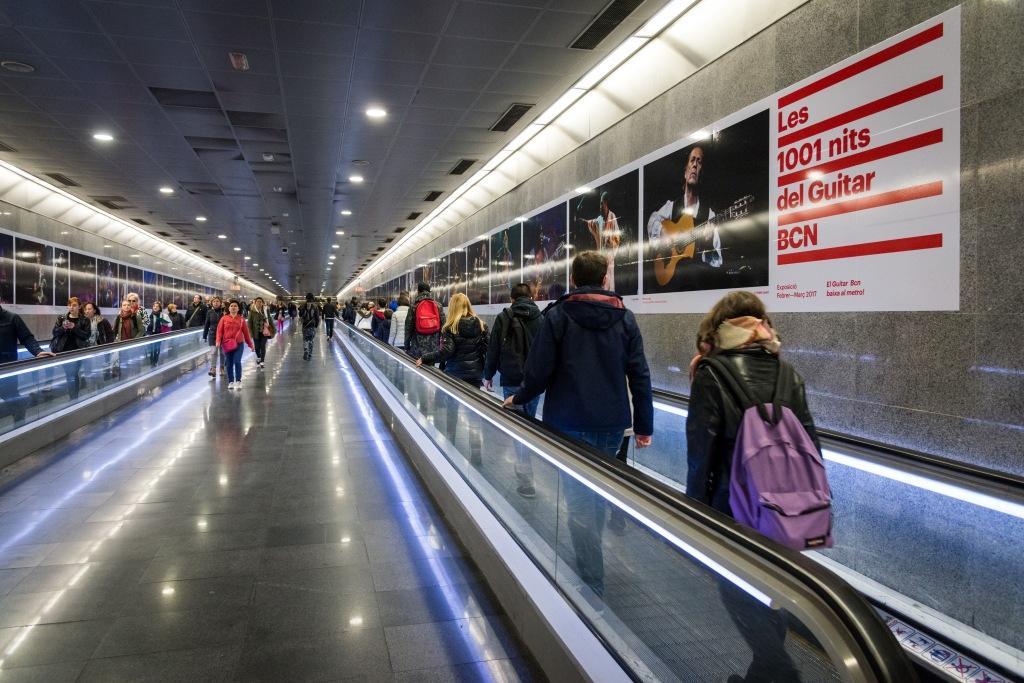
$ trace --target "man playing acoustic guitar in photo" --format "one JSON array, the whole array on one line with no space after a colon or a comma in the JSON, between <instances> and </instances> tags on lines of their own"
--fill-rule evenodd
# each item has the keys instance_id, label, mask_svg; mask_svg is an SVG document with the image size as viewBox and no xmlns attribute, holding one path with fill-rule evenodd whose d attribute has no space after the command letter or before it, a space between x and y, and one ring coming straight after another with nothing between
<instances>
[{"instance_id":1,"label":"man playing acoustic guitar in photo","mask_svg":"<svg viewBox=\"0 0 1024 683\"><path fill-rule=\"evenodd\" d=\"M701 289L693 286L682 286L684 282L699 278L699 271L708 268L720 268L723 263L721 239L717 226L712 222L716 215L707 202L701 200L701 187L705 154L704 146L697 145L690 150L684 172L681 198L668 201L650 216L647 225L647 231L657 284L667 291L679 291L683 289Z\"/></svg>"}]
</instances>

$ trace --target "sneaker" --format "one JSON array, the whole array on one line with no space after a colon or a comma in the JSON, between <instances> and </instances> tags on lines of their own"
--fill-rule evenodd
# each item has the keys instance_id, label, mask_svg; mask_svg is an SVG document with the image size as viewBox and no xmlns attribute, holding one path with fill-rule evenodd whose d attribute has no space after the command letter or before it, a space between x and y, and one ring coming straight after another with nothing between
<instances>
[{"instance_id":1,"label":"sneaker","mask_svg":"<svg viewBox=\"0 0 1024 683\"><path fill-rule=\"evenodd\" d=\"M231 390L232 389L234 388L234 383L229 381L227 384L227 389Z\"/></svg>"},{"instance_id":2,"label":"sneaker","mask_svg":"<svg viewBox=\"0 0 1024 683\"><path fill-rule=\"evenodd\" d=\"M239 380L235 382L235 388L236 390L240 390L241 388L241 381Z\"/></svg>"},{"instance_id":3,"label":"sneaker","mask_svg":"<svg viewBox=\"0 0 1024 683\"><path fill-rule=\"evenodd\" d=\"M535 498L536 494L535 488L531 485L522 485L517 488L517 492L520 496L524 498L531 499Z\"/></svg>"},{"instance_id":4,"label":"sneaker","mask_svg":"<svg viewBox=\"0 0 1024 683\"><path fill-rule=\"evenodd\" d=\"M216 376L216 372L212 370L211 369L208 373L208 376L212 379L214 379Z\"/></svg>"}]
</instances>

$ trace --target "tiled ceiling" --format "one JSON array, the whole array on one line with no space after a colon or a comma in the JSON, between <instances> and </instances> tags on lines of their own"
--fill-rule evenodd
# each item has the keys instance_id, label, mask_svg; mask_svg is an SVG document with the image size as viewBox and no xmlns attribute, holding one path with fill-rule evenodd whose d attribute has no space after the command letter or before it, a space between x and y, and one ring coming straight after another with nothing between
<instances>
[{"instance_id":1,"label":"tiled ceiling","mask_svg":"<svg viewBox=\"0 0 1024 683\"><path fill-rule=\"evenodd\" d=\"M332 293L364 259L414 223L408 215L429 210L428 192L453 190L468 176L448 174L462 159L487 160L623 37L665 3L648 0L593 52L567 48L606 6L609 0L516 0L508 2L453 0L0 0L0 60L16 60L36 67L29 75L0 70L0 142L16 150L0 157L38 175L62 173L80 185L64 188L90 202L116 197L114 214L148 224L273 289L250 263L257 263L295 292L320 289L329 253L338 257L325 289ZM514 102L538 105L507 133L488 129ZM229 52L245 53L249 66L245 72L232 69ZM363 112L370 105L385 106L388 117L370 121ZM110 131L117 140L104 144L91 139L96 130ZM157 192L162 184L177 188L170 198ZM363 185L347 181L352 174L365 176Z\"/></svg>"}]
</instances>

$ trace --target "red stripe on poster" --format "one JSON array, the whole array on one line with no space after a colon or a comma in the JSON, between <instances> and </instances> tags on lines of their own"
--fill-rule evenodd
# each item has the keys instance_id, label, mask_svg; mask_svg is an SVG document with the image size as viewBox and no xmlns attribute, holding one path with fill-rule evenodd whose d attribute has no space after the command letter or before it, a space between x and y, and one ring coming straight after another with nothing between
<instances>
[{"instance_id":1,"label":"red stripe on poster","mask_svg":"<svg viewBox=\"0 0 1024 683\"><path fill-rule=\"evenodd\" d=\"M807 179L810 172L817 172L826 174L896 155L942 142L943 138L943 129L937 129L877 147L836 159L820 165L779 176L778 183L780 187Z\"/></svg>"},{"instance_id":2,"label":"red stripe on poster","mask_svg":"<svg viewBox=\"0 0 1024 683\"><path fill-rule=\"evenodd\" d=\"M917 48L943 36L943 24L941 23L905 39L878 52L819 79L779 98L777 107L781 108L841 82L901 55L905 54Z\"/></svg>"},{"instance_id":3,"label":"red stripe on poster","mask_svg":"<svg viewBox=\"0 0 1024 683\"><path fill-rule=\"evenodd\" d=\"M938 76L900 91L896 92L788 134L779 137L778 144L780 148L831 129L939 91L943 88L943 76Z\"/></svg>"},{"instance_id":4,"label":"red stripe on poster","mask_svg":"<svg viewBox=\"0 0 1024 683\"><path fill-rule=\"evenodd\" d=\"M878 207L896 204L919 199L941 195L943 190L943 181L938 181L932 182L891 191L793 212L780 215L778 219L779 226L818 219Z\"/></svg>"},{"instance_id":5,"label":"red stripe on poster","mask_svg":"<svg viewBox=\"0 0 1024 683\"><path fill-rule=\"evenodd\" d=\"M938 248L942 246L943 238L942 234L931 234L907 238L880 241L837 247L804 251L782 254L778 255L778 265L785 265L864 256Z\"/></svg>"}]
</instances>

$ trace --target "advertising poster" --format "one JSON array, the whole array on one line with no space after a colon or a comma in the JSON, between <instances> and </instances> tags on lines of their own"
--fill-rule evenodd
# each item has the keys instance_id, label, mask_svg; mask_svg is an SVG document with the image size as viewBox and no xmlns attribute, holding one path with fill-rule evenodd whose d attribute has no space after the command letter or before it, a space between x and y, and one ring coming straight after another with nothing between
<instances>
[{"instance_id":1,"label":"advertising poster","mask_svg":"<svg viewBox=\"0 0 1024 683\"><path fill-rule=\"evenodd\" d=\"M21 238L15 238L16 278L15 303L21 305L49 305L53 303L52 247Z\"/></svg>"},{"instance_id":2,"label":"advertising poster","mask_svg":"<svg viewBox=\"0 0 1024 683\"><path fill-rule=\"evenodd\" d=\"M171 303L175 303L179 309L183 307L184 291L184 287L185 283L181 280L177 278L171 278L170 281L168 296L168 300L164 302L164 307Z\"/></svg>"},{"instance_id":3,"label":"advertising poster","mask_svg":"<svg viewBox=\"0 0 1024 683\"><path fill-rule=\"evenodd\" d=\"M773 168L771 309L790 311L958 310L959 306L960 28L959 6L788 88L772 98L771 160Z\"/></svg>"},{"instance_id":4,"label":"advertising poster","mask_svg":"<svg viewBox=\"0 0 1024 683\"><path fill-rule=\"evenodd\" d=\"M426 281L424 278L424 276L427 271L422 267L418 267L411 273L413 281L410 288L415 289L419 283Z\"/></svg>"},{"instance_id":5,"label":"advertising poster","mask_svg":"<svg viewBox=\"0 0 1024 683\"><path fill-rule=\"evenodd\" d=\"M70 295L77 297L82 301L97 301L96 268L96 259L91 256L71 252L69 257L70 273ZM103 312L107 314L108 310Z\"/></svg>"},{"instance_id":6,"label":"advertising poster","mask_svg":"<svg viewBox=\"0 0 1024 683\"><path fill-rule=\"evenodd\" d=\"M470 244L466 251L468 281L467 286L467 294L472 305L488 305L489 301L488 271L489 257L489 242L487 238Z\"/></svg>"},{"instance_id":7,"label":"advertising poster","mask_svg":"<svg viewBox=\"0 0 1024 683\"><path fill-rule=\"evenodd\" d=\"M547 301L556 299L563 295L567 290L569 256L572 248L568 240L566 225L566 205L562 203L528 218L523 224L523 267L521 280L530 286L532 296L535 301Z\"/></svg>"},{"instance_id":8,"label":"advertising poster","mask_svg":"<svg viewBox=\"0 0 1024 683\"><path fill-rule=\"evenodd\" d=\"M644 165L643 214L645 218L645 242L643 268L645 301L655 301L665 293L735 289L768 285L769 248L768 211L769 201L768 129L769 117L766 109Z\"/></svg>"},{"instance_id":9,"label":"advertising poster","mask_svg":"<svg viewBox=\"0 0 1024 683\"><path fill-rule=\"evenodd\" d=\"M125 293L135 293L142 297L143 281L143 271L138 268L129 267L127 269L127 276L126 289ZM203 288L195 287L197 293Z\"/></svg>"},{"instance_id":10,"label":"advertising poster","mask_svg":"<svg viewBox=\"0 0 1024 683\"><path fill-rule=\"evenodd\" d=\"M515 223L496 232L490 238L490 304L511 303L510 290L512 285L518 282L522 264L522 223Z\"/></svg>"},{"instance_id":11,"label":"advertising poster","mask_svg":"<svg viewBox=\"0 0 1024 683\"><path fill-rule=\"evenodd\" d=\"M5 304L9 304L13 303L14 262L14 240L13 236L0 233L0 303Z\"/></svg>"},{"instance_id":12,"label":"advertising poster","mask_svg":"<svg viewBox=\"0 0 1024 683\"><path fill-rule=\"evenodd\" d=\"M139 296L142 297L142 305L148 308L155 299L156 301L159 297L157 274L146 270L143 274L143 286Z\"/></svg>"},{"instance_id":13,"label":"advertising poster","mask_svg":"<svg viewBox=\"0 0 1024 683\"><path fill-rule=\"evenodd\" d=\"M430 265L433 269L433 284L432 288L439 303L443 306L447 306L450 300L450 291L448 267L448 262L447 258L441 257L442 258L433 259Z\"/></svg>"},{"instance_id":14,"label":"advertising poster","mask_svg":"<svg viewBox=\"0 0 1024 683\"><path fill-rule=\"evenodd\" d=\"M446 257L448 262L449 276L449 290L451 296L457 293L467 293L466 262L466 252L462 250L457 250Z\"/></svg>"},{"instance_id":15,"label":"advertising poster","mask_svg":"<svg viewBox=\"0 0 1024 683\"><path fill-rule=\"evenodd\" d=\"M118 264L100 259L96 261L97 271L97 304L104 309L109 309L114 308L119 305L119 295L118 291L119 279L117 274Z\"/></svg>"},{"instance_id":16,"label":"advertising poster","mask_svg":"<svg viewBox=\"0 0 1024 683\"><path fill-rule=\"evenodd\" d=\"M639 171L635 170L618 177L594 185L591 190L569 200L569 237L574 253L591 250L599 251L606 255L609 262L607 288L623 296L632 296L638 294L638 264L640 249L640 235L638 230L639 200Z\"/></svg>"},{"instance_id":17,"label":"advertising poster","mask_svg":"<svg viewBox=\"0 0 1024 683\"><path fill-rule=\"evenodd\" d=\"M69 255L68 250L54 247L52 251L53 279L54 283L54 292L53 301L55 305L65 305L69 297Z\"/></svg>"}]
</instances>

